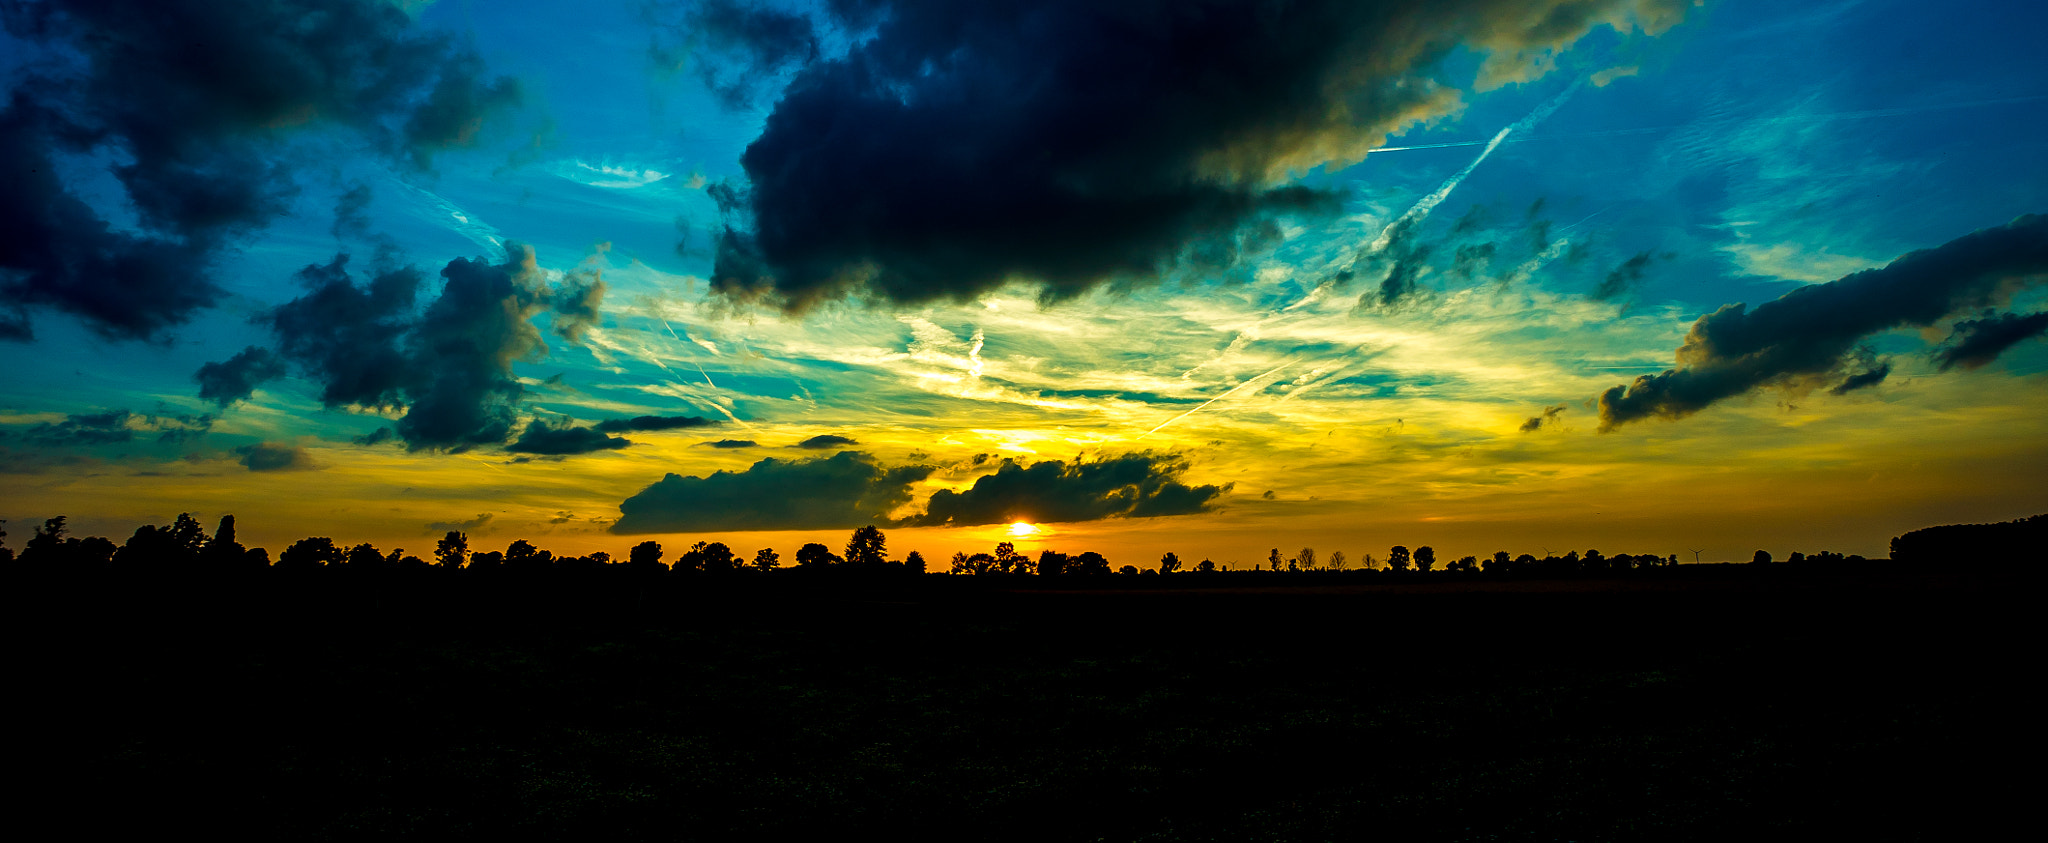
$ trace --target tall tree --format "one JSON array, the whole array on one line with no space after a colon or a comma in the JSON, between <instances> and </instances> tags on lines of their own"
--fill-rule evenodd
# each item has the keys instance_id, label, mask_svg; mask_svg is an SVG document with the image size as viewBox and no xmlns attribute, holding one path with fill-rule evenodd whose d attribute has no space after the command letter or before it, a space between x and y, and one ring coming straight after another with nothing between
<instances>
[{"instance_id":1,"label":"tall tree","mask_svg":"<svg viewBox=\"0 0 2048 843\"><path fill-rule=\"evenodd\" d=\"M651 571L665 571L669 568L662 562L663 550L658 542L648 540L640 543L631 548L629 552L628 565L630 570Z\"/></svg>"},{"instance_id":2,"label":"tall tree","mask_svg":"<svg viewBox=\"0 0 2048 843\"><path fill-rule=\"evenodd\" d=\"M796 554L798 566L804 568L818 568L831 565L839 561L825 545L816 542L803 545Z\"/></svg>"},{"instance_id":3,"label":"tall tree","mask_svg":"<svg viewBox=\"0 0 2048 843\"><path fill-rule=\"evenodd\" d=\"M1417 569L1424 572L1430 571L1434 566L1436 560L1434 548L1430 546L1421 546L1415 549L1413 556L1413 561Z\"/></svg>"},{"instance_id":4,"label":"tall tree","mask_svg":"<svg viewBox=\"0 0 2048 843\"><path fill-rule=\"evenodd\" d=\"M780 564L779 555L771 548L762 548L755 554L752 564L757 571L771 571L777 569Z\"/></svg>"},{"instance_id":5,"label":"tall tree","mask_svg":"<svg viewBox=\"0 0 2048 843\"><path fill-rule=\"evenodd\" d=\"M459 531L448 531L444 537L438 541L434 554L438 563L445 568L460 568L469 556L467 535Z\"/></svg>"},{"instance_id":6,"label":"tall tree","mask_svg":"<svg viewBox=\"0 0 2048 843\"><path fill-rule=\"evenodd\" d=\"M1396 545L1390 548L1388 562L1390 569L1398 571L1406 571L1410 563L1410 552L1406 546Z\"/></svg>"},{"instance_id":7,"label":"tall tree","mask_svg":"<svg viewBox=\"0 0 2048 843\"><path fill-rule=\"evenodd\" d=\"M1167 552L1160 558L1159 572L1162 574L1170 574L1175 572L1181 567L1181 561L1175 552Z\"/></svg>"},{"instance_id":8,"label":"tall tree","mask_svg":"<svg viewBox=\"0 0 2048 843\"><path fill-rule=\"evenodd\" d=\"M847 564L869 568L882 566L886 561L886 540L883 532L873 525L868 525L854 530L846 546L844 557Z\"/></svg>"}]
</instances>

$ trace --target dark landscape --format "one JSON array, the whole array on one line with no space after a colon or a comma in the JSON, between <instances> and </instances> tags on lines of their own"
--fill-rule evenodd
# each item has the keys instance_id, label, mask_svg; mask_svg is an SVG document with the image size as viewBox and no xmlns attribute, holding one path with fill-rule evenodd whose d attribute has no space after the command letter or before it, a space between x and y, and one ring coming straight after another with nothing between
<instances>
[{"instance_id":1,"label":"dark landscape","mask_svg":"<svg viewBox=\"0 0 2048 843\"><path fill-rule=\"evenodd\" d=\"M846 837L1069 840L1710 840L1773 834L1853 839L1967 839L2004 824L2025 800L2007 755L2020 747L2038 545L2007 547L2015 556L1654 567L1596 572L1181 572L1169 576L919 575L843 562L719 575L623 564L459 568L337 564L209 569L208 542L172 565L51 569L24 552L10 594L39 632L22 653L53 762L39 786L100 801L71 827L92 834L185 828L267 839L685 839ZM2044 518L2011 524L1910 534L1894 545L1909 556L1919 535L1978 552L1972 537L2036 540Z\"/></svg>"}]
</instances>

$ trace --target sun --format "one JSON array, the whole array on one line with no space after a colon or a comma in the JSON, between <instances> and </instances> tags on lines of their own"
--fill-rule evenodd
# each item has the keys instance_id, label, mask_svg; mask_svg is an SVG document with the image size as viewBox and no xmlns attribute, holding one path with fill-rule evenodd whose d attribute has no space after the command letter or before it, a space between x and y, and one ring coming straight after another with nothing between
<instances>
[{"instance_id":1,"label":"sun","mask_svg":"<svg viewBox=\"0 0 2048 843\"><path fill-rule=\"evenodd\" d=\"M1023 538L1033 536L1040 532L1040 528L1035 525L1025 522L1020 521L1011 524L1007 531L1010 536L1017 538Z\"/></svg>"}]
</instances>

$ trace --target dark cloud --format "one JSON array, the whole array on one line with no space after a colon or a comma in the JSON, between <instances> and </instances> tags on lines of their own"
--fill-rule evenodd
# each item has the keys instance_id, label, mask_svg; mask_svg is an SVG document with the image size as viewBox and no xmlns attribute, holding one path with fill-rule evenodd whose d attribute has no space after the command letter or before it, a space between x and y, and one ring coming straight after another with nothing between
<instances>
[{"instance_id":1,"label":"dark cloud","mask_svg":"<svg viewBox=\"0 0 2048 843\"><path fill-rule=\"evenodd\" d=\"M632 444L628 439L609 436L595 429L570 426L550 427L542 419L534 419L516 441L504 448L509 452L553 456L584 454L602 450L622 449Z\"/></svg>"},{"instance_id":2,"label":"dark cloud","mask_svg":"<svg viewBox=\"0 0 2048 843\"><path fill-rule=\"evenodd\" d=\"M366 184L358 183L350 187L336 199L335 218L330 231L336 238L369 236L371 232L368 208L372 198L372 189Z\"/></svg>"},{"instance_id":3,"label":"dark cloud","mask_svg":"<svg viewBox=\"0 0 2048 843\"><path fill-rule=\"evenodd\" d=\"M658 65L670 68L692 67L702 83L729 109L747 108L768 86L771 77L815 60L819 55L818 34L811 19L800 14L728 0L701 0L691 3L648 3L643 10L655 27L650 55Z\"/></svg>"},{"instance_id":4,"label":"dark cloud","mask_svg":"<svg viewBox=\"0 0 2048 843\"><path fill-rule=\"evenodd\" d=\"M726 439L703 443L709 447L717 449L734 449L758 447L758 443L752 440Z\"/></svg>"},{"instance_id":5,"label":"dark cloud","mask_svg":"<svg viewBox=\"0 0 2048 843\"><path fill-rule=\"evenodd\" d=\"M234 403L248 398L261 383L286 375L285 360L267 349L250 346L224 362L204 364L194 376L200 386L199 396L224 408Z\"/></svg>"},{"instance_id":6,"label":"dark cloud","mask_svg":"<svg viewBox=\"0 0 2048 843\"><path fill-rule=\"evenodd\" d=\"M594 267L584 267L568 274L549 297L553 333L573 343L581 343L585 333L599 323L601 305L607 287L600 274Z\"/></svg>"},{"instance_id":7,"label":"dark cloud","mask_svg":"<svg viewBox=\"0 0 2048 843\"><path fill-rule=\"evenodd\" d=\"M470 519L453 522L431 522L424 525L426 535L440 536L450 531L481 535L489 532L488 526L495 516L490 513L481 513Z\"/></svg>"},{"instance_id":8,"label":"dark cloud","mask_svg":"<svg viewBox=\"0 0 2048 843\"><path fill-rule=\"evenodd\" d=\"M1857 390L1875 386L1883 382L1890 375L1892 368L1890 362L1871 359L1862 370L1850 374L1830 390L1831 394L1839 396Z\"/></svg>"},{"instance_id":9,"label":"dark cloud","mask_svg":"<svg viewBox=\"0 0 2048 843\"><path fill-rule=\"evenodd\" d=\"M830 434L822 434L806 439L794 446L799 448L817 450L841 448L856 445L857 441L847 437Z\"/></svg>"},{"instance_id":10,"label":"dark cloud","mask_svg":"<svg viewBox=\"0 0 2048 843\"><path fill-rule=\"evenodd\" d=\"M719 471L707 477L685 477L672 473L619 504L622 515L609 529L621 534L664 532L847 528L886 522L886 513L910 500L910 486L932 473L930 466L881 467L869 454L847 450L829 457L803 461L763 459L742 472Z\"/></svg>"},{"instance_id":11,"label":"dark cloud","mask_svg":"<svg viewBox=\"0 0 2048 843\"><path fill-rule=\"evenodd\" d=\"M398 437L391 427L380 427L370 433L355 437L351 440L356 444L364 446L375 446L389 441L393 441Z\"/></svg>"},{"instance_id":12,"label":"dark cloud","mask_svg":"<svg viewBox=\"0 0 2048 843\"><path fill-rule=\"evenodd\" d=\"M844 55L804 63L741 160L750 184L731 195L729 224L717 247L713 286L730 295L771 295L796 307L859 287L902 302L969 297L1016 278L1041 283L1053 297L1075 294L1105 281L1150 279L1177 263L1210 264L1221 251L1208 247L1280 216L1333 212L1334 196L1286 184L1296 173L1355 162L1389 133L1456 109L1458 94L1436 82L1439 60L1463 45L1487 56L1482 85L1528 78L1540 73L1541 59L1603 22L1637 19L1653 30L1672 23L1691 5L1681 0L1329 0L1276 3L1241 0L1049 0L960 3L949 0L841 0L823 20L844 31L862 33ZM761 37L764 57L788 57L792 38Z\"/></svg>"},{"instance_id":13,"label":"dark cloud","mask_svg":"<svg viewBox=\"0 0 2048 843\"><path fill-rule=\"evenodd\" d=\"M1934 357L1943 372L1959 365L1966 369L1976 369L1990 362L2006 350L2022 341L2048 332L2048 311L2022 316L2009 313L1958 322L1952 334L1942 348L1936 350Z\"/></svg>"},{"instance_id":14,"label":"dark cloud","mask_svg":"<svg viewBox=\"0 0 2048 843\"><path fill-rule=\"evenodd\" d=\"M426 277L418 268L408 266L377 273L366 286L358 286L348 273L348 255L337 255L329 264L305 266L296 276L308 292L260 318L274 331L278 352L322 385L322 402L329 406L391 408L403 405L403 394L412 373L403 341L412 327L414 306Z\"/></svg>"},{"instance_id":15,"label":"dark cloud","mask_svg":"<svg viewBox=\"0 0 2048 843\"><path fill-rule=\"evenodd\" d=\"M414 267L385 270L361 286L349 275L347 254L300 271L299 278L309 291L261 318L277 336L277 352L322 385L322 401L329 406L405 411L394 431L412 449L457 449L502 442L511 436L524 390L511 371L513 362L540 359L548 349L533 319L556 307L556 328L562 334L561 302L595 312L603 290L601 280L578 281L575 274L551 289L529 248L512 243L506 261L494 264L483 258L454 260L442 269L442 293L421 313L414 308L425 275ZM573 342L580 332L565 332Z\"/></svg>"},{"instance_id":16,"label":"dark cloud","mask_svg":"<svg viewBox=\"0 0 2048 843\"><path fill-rule=\"evenodd\" d=\"M606 433L639 432L646 432L711 426L718 423L710 419L692 416L637 416L637 417L603 420L594 426L595 430Z\"/></svg>"},{"instance_id":17,"label":"dark cloud","mask_svg":"<svg viewBox=\"0 0 2048 843\"><path fill-rule=\"evenodd\" d=\"M31 309L48 308L78 316L91 330L111 339L156 339L220 297L222 290L209 279L213 257L234 238L284 213L298 188L289 156L292 135L308 128L341 126L365 138L377 153L422 168L441 150L468 143L484 119L517 101L517 86L507 78L488 79L475 54L448 37L413 30L409 17L382 0L157 0L147 3L53 0L7 6L0 22L32 55L0 117L0 251L0 299L11 313L0 321L0 336L27 339ZM116 231L59 176L65 163L108 159L124 204L139 218L139 231Z\"/></svg>"},{"instance_id":18,"label":"dark cloud","mask_svg":"<svg viewBox=\"0 0 2048 843\"><path fill-rule=\"evenodd\" d=\"M925 514L904 520L905 526L968 526L1022 520L1041 523L1086 521L1117 517L1148 517L1198 513L1213 510L1217 500L1230 486L1189 486L1177 480L1190 465L1179 456L1143 452L1089 461L1043 461L1027 466L1006 458L999 463L996 473L981 477L966 491L939 490L933 497Z\"/></svg>"},{"instance_id":19,"label":"dark cloud","mask_svg":"<svg viewBox=\"0 0 2048 843\"><path fill-rule=\"evenodd\" d=\"M68 414L63 422L42 422L21 431L20 436L26 443L48 447L80 447L130 443L153 435L156 443L181 443L204 434L210 430L215 420L215 416L166 413L135 413L124 409L96 413Z\"/></svg>"},{"instance_id":20,"label":"dark cloud","mask_svg":"<svg viewBox=\"0 0 2048 843\"><path fill-rule=\"evenodd\" d=\"M1631 257L1618 266L1607 275L1591 294L1591 298L1600 301L1612 300L1632 291L1642 284L1647 268L1654 259L1653 252L1643 251Z\"/></svg>"},{"instance_id":21,"label":"dark cloud","mask_svg":"<svg viewBox=\"0 0 2048 843\"><path fill-rule=\"evenodd\" d=\"M1764 385L1800 386L1840 378L1851 349L1867 335L1899 327L1928 327L1955 313L1995 305L2021 287L2048 278L2048 216L2035 214L1965 235L1940 246L1908 253L1885 267L1854 273L1832 282L1802 287L1750 311L1742 304L1730 304L1696 321L1677 355L1678 367L1657 375L1640 376L1632 385L1613 387L1598 397L1602 430L1650 417L1678 418Z\"/></svg>"},{"instance_id":22,"label":"dark cloud","mask_svg":"<svg viewBox=\"0 0 2048 843\"><path fill-rule=\"evenodd\" d=\"M1416 234L1419 218L1404 217L1389 228L1385 248L1364 254L1361 261L1367 272L1382 277L1378 287L1361 295L1358 301L1358 308L1394 309L1411 299L1421 290L1420 279L1434 250L1432 245L1418 242Z\"/></svg>"},{"instance_id":23,"label":"dark cloud","mask_svg":"<svg viewBox=\"0 0 2048 843\"><path fill-rule=\"evenodd\" d=\"M282 443L260 442L252 445L237 448L233 451L242 457L240 461L248 470L256 472L313 470L319 467L303 448Z\"/></svg>"},{"instance_id":24,"label":"dark cloud","mask_svg":"<svg viewBox=\"0 0 2048 843\"><path fill-rule=\"evenodd\" d=\"M1519 431L1525 433L1535 432L1547 424L1553 425L1557 423L1559 415L1566 411L1567 407L1563 405L1545 407L1541 415L1531 417L1519 426Z\"/></svg>"},{"instance_id":25,"label":"dark cloud","mask_svg":"<svg viewBox=\"0 0 2048 843\"><path fill-rule=\"evenodd\" d=\"M1498 247L1493 242L1460 245L1455 252L1453 265L1450 271L1458 277L1468 279L1483 273L1496 255Z\"/></svg>"}]
</instances>

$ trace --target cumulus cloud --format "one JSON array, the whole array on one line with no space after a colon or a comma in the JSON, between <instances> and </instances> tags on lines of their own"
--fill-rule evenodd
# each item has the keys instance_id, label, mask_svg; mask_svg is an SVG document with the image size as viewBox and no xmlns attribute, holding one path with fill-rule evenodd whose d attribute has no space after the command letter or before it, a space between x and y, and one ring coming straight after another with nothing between
<instances>
[{"instance_id":1,"label":"cumulus cloud","mask_svg":"<svg viewBox=\"0 0 2048 843\"><path fill-rule=\"evenodd\" d=\"M366 138L378 153L423 169L439 151L469 143L485 119L516 104L519 89L511 79L489 77L475 53L444 36L417 31L403 11L382 0L163 0L129 3L54 0L10 7L0 22L32 58L0 114L0 226L1 337L28 339L34 308L68 312L108 339L156 339L223 295L209 275L213 258L226 243L284 213L298 186L286 150L294 133L314 127L342 127ZM115 160L107 169L140 230L116 231L63 177L65 162Z\"/></svg>"},{"instance_id":2,"label":"cumulus cloud","mask_svg":"<svg viewBox=\"0 0 2048 843\"><path fill-rule=\"evenodd\" d=\"M857 445L857 441L847 437L830 434L822 434L805 439L793 447L815 450L822 450L840 448Z\"/></svg>"},{"instance_id":3,"label":"cumulus cloud","mask_svg":"<svg viewBox=\"0 0 2048 843\"><path fill-rule=\"evenodd\" d=\"M1976 369L1990 362L2007 349L2025 340L2048 332L2048 311L2024 316L2009 313L1958 322L1951 336L1933 356L1943 372L1960 365L1966 369Z\"/></svg>"},{"instance_id":4,"label":"cumulus cloud","mask_svg":"<svg viewBox=\"0 0 2048 843\"><path fill-rule=\"evenodd\" d=\"M1541 415L1530 417L1519 426L1519 431L1525 433L1535 432L1546 425L1555 425L1558 421L1558 416L1567 410L1567 406L1561 405L1545 407Z\"/></svg>"},{"instance_id":5,"label":"cumulus cloud","mask_svg":"<svg viewBox=\"0 0 2048 843\"><path fill-rule=\"evenodd\" d=\"M627 418L603 420L594 426L595 430L606 433L639 432L648 432L711 426L719 423L708 418L692 416L643 416Z\"/></svg>"},{"instance_id":6,"label":"cumulus cloud","mask_svg":"<svg viewBox=\"0 0 2048 843\"><path fill-rule=\"evenodd\" d=\"M590 453L603 450L622 449L632 444L629 440L608 435L595 429L575 427L567 424L553 428L541 419L534 419L516 441L504 448L509 452L549 456L560 456Z\"/></svg>"},{"instance_id":7,"label":"cumulus cloud","mask_svg":"<svg viewBox=\"0 0 2048 843\"><path fill-rule=\"evenodd\" d=\"M502 442L511 436L524 390L511 371L514 362L540 359L548 350L534 318L555 307L557 333L573 341L582 334L562 331L561 301L595 312L603 289L601 282L580 281L573 275L551 288L531 249L513 243L504 262L459 258L442 268L442 292L422 313L414 307L426 277L414 266L381 271L362 286L349 273L347 254L303 269L297 276L308 292L262 316L277 338L277 354L322 385L322 401L329 406L404 411L393 430L412 449L457 449ZM234 367L232 360L202 368L203 373Z\"/></svg>"},{"instance_id":8,"label":"cumulus cloud","mask_svg":"<svg viewBox=\"0 0 2048 843\"><path fill-rule=\"evenodd\" d=\"M211 401L224 408L236 402L249 398L259 384L287 374L284 359L267 349L251 346L224 362L204 364L194 375L200 386L199 394L202 399Z\"/></svg>"},{"instance_id":9,"label":"cumulus cloud","mask_svg":"<svg viewBox=\"0 0 2048 843\"><path fill-rule=\"evenodd\" d=\"M1084 521L1118 517L1151 517L1209 512L1230 486L1189 486L1178 479L1190 466L1184 458L1172 455L1141 452L1094 460L1042 461L1026 466L1010 459L1002 460L994 474L981 477L966 491L941 490L933 495L926 513L902 521L905 526L967 526L1023 520L1042 523Z\"/></svg>"},{"instance_id":10,"label":"cumulus cloud","mask_svg":"<svg viewBox=\"0 0 2048 843\"><path fill-rule=\"evenodd\" d=\"M1456 111L1461 95L1437 82L1438 60L1462 45L1485 55L1482 86L1532 78L1548 68L1548 58L1602 23L1658 31L1683 17L1685 0L1328 0L1293 3L1163 0L1110 4L1081 0L963 3L946 0L850 0L831 4L825 23L861 35L843 55L799 62L791 45L802 42L796 23L758 38L732 33L776 68L801 64L742 160L748 183L719 193L729 224L716 250L713 286L731 295L771 295L797 307L859 286L900 302L972 297L1016 278L1041 283L1053 297L1074 294L1110 279L1146 279L1182 262L1210 263L1216 245L1283 216L1332 212L1335 197L1286 183L1314 167L1353 164L1393 132Z\"/></svg>"},{"instance_id":11,"label":"cumulus cloud","mask_svg":"<svg viewBox=\"0 0 2048 843\"><path fill-rule=\"evenodd\" d=\"M1647 268L1654 258L1651 252L1646 251L1637 253L1609 272L1591 294L1591 298L1601 301L1608 301L1621 297L1640 286L1645 277Z\"/></svg>"},{"instance_id":12,"label":"cumulus cloud","mask_svg":"<svg viewBox=\"0 0 2048 843\"><path fill-rule=\"evenodd\" d=\"M40 422L19 432L21 439L28 444L47 447L78 447L120 444L153 438L157 443L179 443L202 435L211 430L215 416L166 413L138 413L125 410L114 410L96 413L68 414L62 422Z\"/></svg>"},{"instance_id":13,"label":"cumulus cloud","mask_svg":"<svg viewBox=\"0 0 2048 843\"><path fill-rule=\"evenodd\" d=\"M293 471L313 470L319 467L303 448L283 443L261 442L237 448L233 451L241 457L240 462L251 472Z\"/></svg>"},{"instance_id":14,"label":"cumulus cloud","mask_svg":"<svg viewBox=\"0 0 2048 843\"><path fill-rule=\"evenodd\" d=\"M886 513L910 500L910 486L930 475L930 466L882 467L868 453L845 451L827 458L796 460L763 459L741 472L720 471L705 477L686 477L671 473L619 504L622 515L609 529L620 534L709 531L847 528L886 522Z\"/></svg>"},{"instance_id":15,"label":"cumulus cloud","mask_svg":"<svg viewBox=\"0 0 2048 843\"><path fill-rule=\"evenodd\" d=\"M1742 304L1729 304L1695 322L1677 354L1678 367L1606 390L1598 399L1602 431L1649 417L1681 418L1721 400L1767 385L1802 386L1834 381L1848 385L1843 369L1852 349L1867 335L1900 327L1929 327L1956 313L1996 305L2021 287L2048 279L2048 216L2030 213L2005 225L1980 230L1933 248L1910 252L1884 267L1854 273L1831 282L1802 287L1750 311Z\"/></svg>"}]
</instances>

